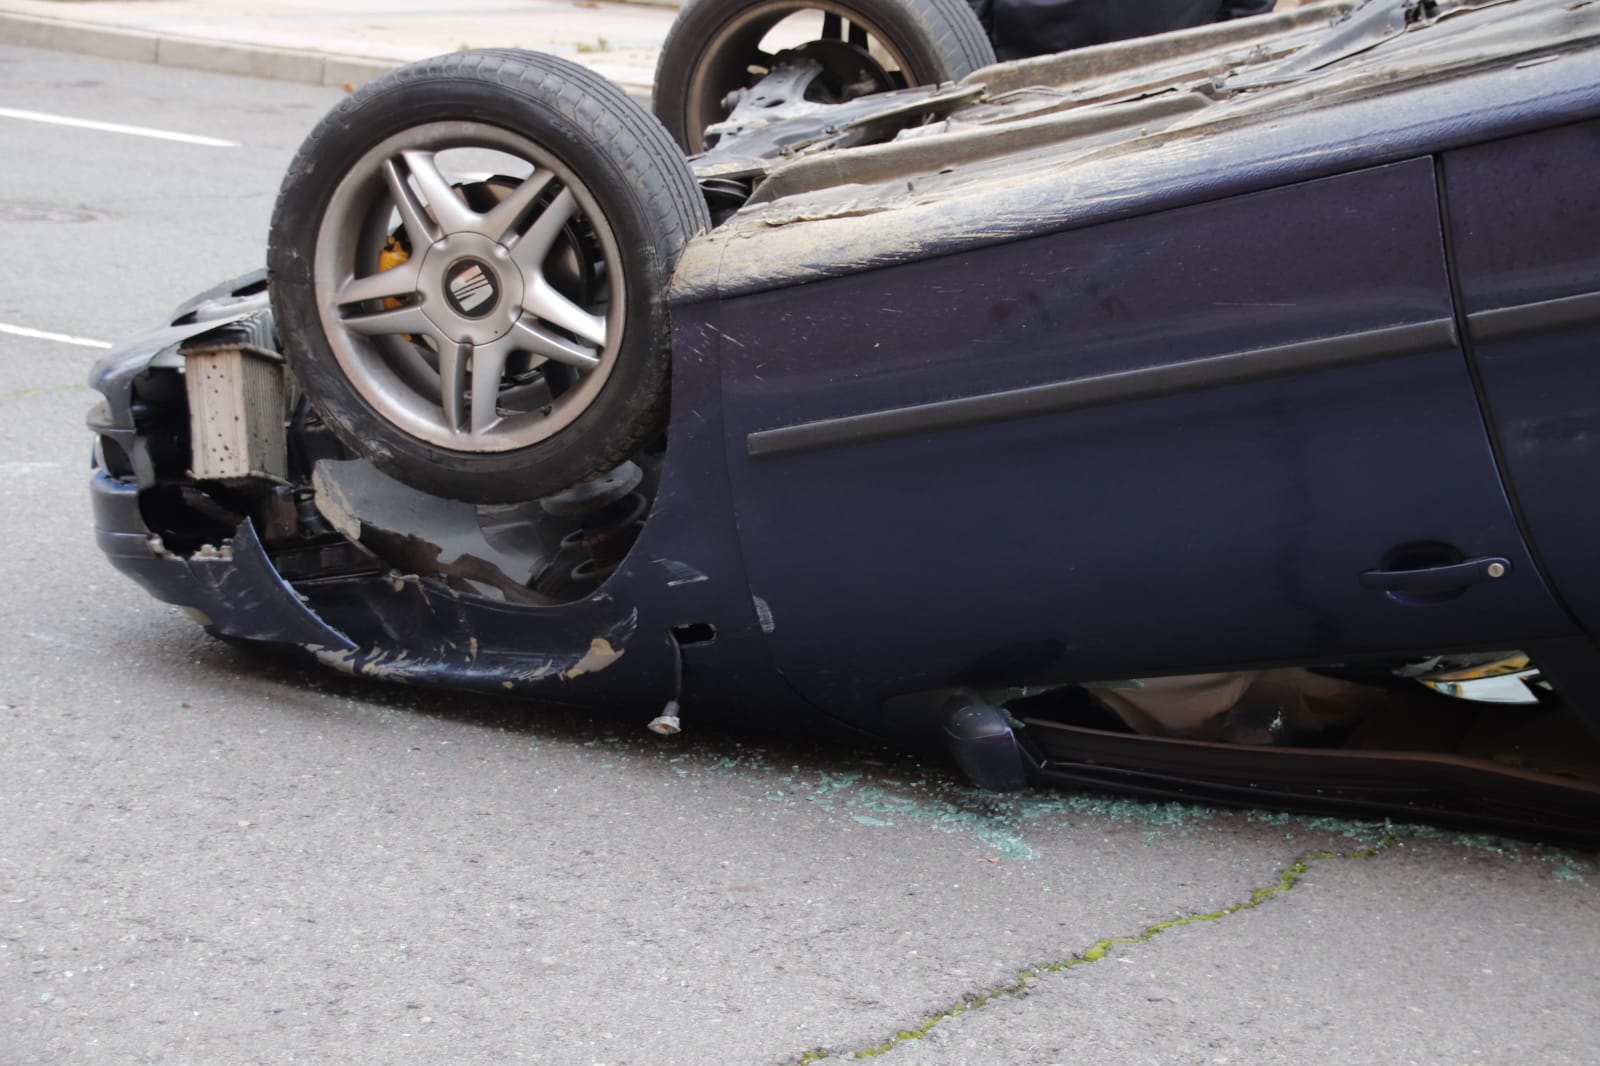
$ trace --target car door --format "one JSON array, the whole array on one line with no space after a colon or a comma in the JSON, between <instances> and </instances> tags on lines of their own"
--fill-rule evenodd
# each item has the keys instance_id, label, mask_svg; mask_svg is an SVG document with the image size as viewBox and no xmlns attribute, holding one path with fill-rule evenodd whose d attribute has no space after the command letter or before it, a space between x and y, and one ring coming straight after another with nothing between
<instances>
[{"instance_id":1,"label":"car door","mask_svg":"<svg viewBox=\"0 0 1600 1066\"><path fill-rule=\"evenodd\" d=\"M1600 632L1600 492L1600 297L1600 121L1593 120L1475 146L1443 156L1443 170L1450 231L1469 337L1508 481L1526 522L1532 544L1558 592L1590 632Z\"/></svg>"},{"instance_id":2,"label":"car door","mask_svg":"<svg viewBox=\"0 0 1600 1066\"><path fill-rule=\"evenodd\" d=\"M1532 564L1505 496L1455 326L1432 159L1425 158L732 300L721 307L727 440L739 531L753 590L779 666L799 689L825 705L939 686L1118 677L1452 648L1507 646L1573 631Z\"/></svg>"}]
</instances>

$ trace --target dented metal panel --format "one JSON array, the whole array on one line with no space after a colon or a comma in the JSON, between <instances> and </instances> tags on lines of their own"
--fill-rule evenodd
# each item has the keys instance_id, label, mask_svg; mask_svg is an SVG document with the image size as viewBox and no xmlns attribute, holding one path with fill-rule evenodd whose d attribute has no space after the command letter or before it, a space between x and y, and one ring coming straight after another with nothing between
<instances>
[{"instance_id":1,"label":"dented metal panel","mask_svg":"<svg viewBox=\"0 0 1600 1066\"><path fill-rule=\"evenodd\" d=\"M1600 67L1600 3L1512 2L1484 7L1469 3L1430 5L1399 34L1355 37L1308 70L1295 57L1332 29L1349 8L1307 7L1302 20L1244 48L1214 27L993 68L973 74L967 83L995 78L983 102L932 127L908 129L887 143L776 160L747 208L689 248L674 279L673 299L689 301L770 289L1105 222L1446 150L1600 114L1593 72ZM1139 57L1147 49L1175 64L1157 78L1103 56ZM1354 16L1387 27L1403 4L1373 2ZM1218 46L1193 52L1178 39Z\"/></svg>"}]
</instances>

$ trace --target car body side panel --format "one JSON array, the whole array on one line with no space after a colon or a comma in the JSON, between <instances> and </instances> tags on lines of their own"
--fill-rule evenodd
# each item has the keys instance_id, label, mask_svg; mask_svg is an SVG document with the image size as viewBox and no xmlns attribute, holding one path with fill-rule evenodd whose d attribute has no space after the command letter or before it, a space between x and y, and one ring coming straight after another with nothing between
<instances>
[{"instance_id":1,"label":"car body side panel","mask_svg":"<svg viewBox=\"0 0 1600 1066\"><path fill-rule=\"evenodd\" d=\"M1443 170L1454 252L1471 340L1506 471L1549 576L1570 607L1591 632L1600 632L1600 448L1600 121L1590 121L1495 142L1445 155Z\"/></svg>"},{"instance_id":2,"label":"car body side panel","mask_svg":"<svg viewBox=\"0 0 1600 1066\"><path fill-rule=\"evenodd\" d=\"M770 607L774 656L793 684L828 707L919 688L1183 672L1246 662L1324 661L1353 655L1478 646L1574 632L1528 558L1501 486L1453 322L1431 159L1419 159L1280 189L723 303L725 419L739 529L754 593ZM996 418L752 458L751 437L781 429L1075 382L1134 372L1179 375L1210 360L1387 336L1413 330L1421 340L1382 357L1307 363L1304 372L1106 398L1086 406ZM1358 583L1394 547L1412 541L1446 541L1467 554L1508 558L1512 574L1441 604L1403 605Z\"/></svg>"}]
</instances>

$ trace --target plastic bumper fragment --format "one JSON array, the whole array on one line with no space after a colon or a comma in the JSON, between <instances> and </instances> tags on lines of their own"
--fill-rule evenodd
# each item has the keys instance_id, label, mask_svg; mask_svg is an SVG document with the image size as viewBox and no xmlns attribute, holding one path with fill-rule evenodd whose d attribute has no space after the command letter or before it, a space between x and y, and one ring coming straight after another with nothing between
<instances>
[{"instance_id":1,"label":"plastic bumper fragment","mask_svg":"<svg viewBox=\"0 0 1600 1066\"><path fill-rule=\"evenodd\" d=\"M167 551L145 525L139 511L137 487L97 471L91 485L97 544L113 565L160 600L202 614L216 633L241 639L313 649L353 650L357 644L316 616L274 568L249 520L237 528L229 547L212 552L198 552L184 559Z\"/></svg>"}]
</instances>

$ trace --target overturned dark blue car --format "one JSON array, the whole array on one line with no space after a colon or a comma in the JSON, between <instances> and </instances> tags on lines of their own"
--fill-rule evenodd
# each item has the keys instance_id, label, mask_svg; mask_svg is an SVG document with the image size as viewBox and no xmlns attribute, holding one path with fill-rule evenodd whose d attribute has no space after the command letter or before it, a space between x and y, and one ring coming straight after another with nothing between
<instances>
[{"instance_id":1,"label":"overturned dark blue car","mask_svg":"<svg viewBox=\"0 0 1600 1066\"><path fill-rule=\"evenodd\" d=\"M976 784L1005 789L1043 783L1223 802L1438 819L1595 845L1600 834L1600 42L1600 4L1584 0L1349 0L998 64L961 0L694 0L662 53L653 116L609 83L557 58L517 51L463 52L396 70L351 95L313 131L283 181L265 267L199 296L96 368L94 503L99 544L117 568L227 640L301 653L352 675L600 709L691 739L697 715L780 717L947 751Z\"/></svg>"}]
</instances>

